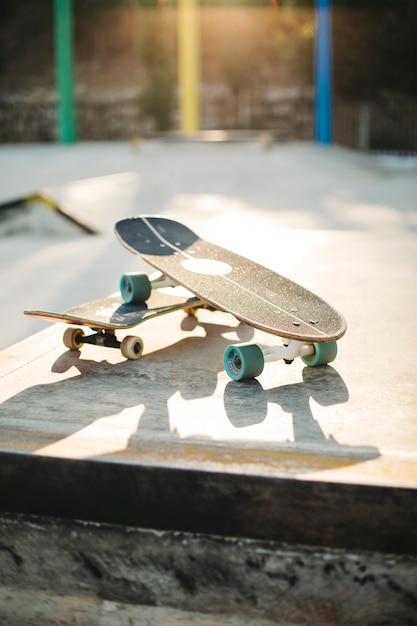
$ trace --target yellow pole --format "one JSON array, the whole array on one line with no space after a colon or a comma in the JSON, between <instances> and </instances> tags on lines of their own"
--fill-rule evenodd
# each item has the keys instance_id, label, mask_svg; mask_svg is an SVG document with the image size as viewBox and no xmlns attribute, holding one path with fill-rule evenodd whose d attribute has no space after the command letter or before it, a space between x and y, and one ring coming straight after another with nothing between
<instances>
[{"instance_id":1,"label":"yellow pole","mask_svg":"<svg viewBox=\"0 0 417 626\"><path fill-rule=\"evenodd\" d=\"M200 115L199 96L200 66L200 54L198 21L197 0L178 0L178 69L179 75L180 109L181 130L184 135L191 136L199 131L199 119Z\"/></svg>"}]
</instances>

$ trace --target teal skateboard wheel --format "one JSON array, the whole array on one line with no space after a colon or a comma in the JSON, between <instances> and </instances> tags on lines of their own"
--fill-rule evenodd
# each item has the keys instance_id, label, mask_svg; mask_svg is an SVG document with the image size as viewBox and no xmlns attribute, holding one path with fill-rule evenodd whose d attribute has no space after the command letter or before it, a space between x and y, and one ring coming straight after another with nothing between
<instances>
[{"instance_id":1,"label":"teal skateboard wheel","mask_svg":"<svg viewBox=\"0 0 417 626\"><path fill-rule=\"evenodd\" d=\"M314 367L327 364L331 362L336 358L337 352L337 342L329 342L327 343L314 343L314 352L313 354L301 357L303 362L310 367Z\"/></svg>"},{"instance_id":2,"label":"teal skateboard wheel","mask_svg":"<svg viewBox=\"0 0 417 626\"><path fill-rule=\"evenodd\" d=\"M138 303L145 302L150 297L152 286L148 276L146 273L125 273L120 280L120 292L125 303Z\"/></svg>"},{"instance_id":3,"label":"teal skateboard wheel","mask_svg":"<svg viewBox=\"0 0 417 626\"><path fill-rule=\"evenodd\" d=\"M239 381L254 378L262 373L264 365L264 357L261 348L255 344L244 344L237 346L233 345L228 347L224 354L224 366L226 372L232 380Z\"/></svg>"}]
</instances>

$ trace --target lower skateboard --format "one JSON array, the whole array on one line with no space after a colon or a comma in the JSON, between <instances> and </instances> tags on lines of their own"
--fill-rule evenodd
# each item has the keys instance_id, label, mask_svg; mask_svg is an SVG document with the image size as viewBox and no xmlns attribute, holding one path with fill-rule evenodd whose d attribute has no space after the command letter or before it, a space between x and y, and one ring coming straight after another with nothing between
<instances>
[{"instance_id":1,"label":"lower skateboard","mask_svg":"<svg viewBox=\"0 0 417 626\"><path fill-rule=\"evenodd\" d=\"M334 360L337 353L336 341L346 333L346 321L336 310L318 296L283 276L231 251L206 241L184 225L171 219L158 216L139 216L118 221L115 226L116 235L124 246L141 257L175 284L181 285L213 307L232 314L239 320L255 328L282 338L282 345L263 350L257 345L244 345L230 346L224 354L224 365L227 373L234 381L258 376L263 370L264 362L282 359L289 364L298 356L309 366L324 365ZM143 297L143 285L127 281L126 286L133 297Z\"/></svg>"},{"instance_id":2,"label":"lower skateboard","mask_svg":"<svg viewBox=\"0 0 417 626\"><path fill-rule=\"evenodd\" d=\"M184 310L188 314L194 313L196 309L204 305L201 299L194 296L181 287L156 287L155 282L146 302L126 302L119 293L106 298L75 306L62 313L34 310L24 310L26 315L52 322L60 322L72 326L64 332L63 339L64 345L71 350L80 350L85 343L120 349L123 356L128 359L139 359L143 350L143 343L140 337L131 335L125 336L120 342L116 336L116 332L134 327L152 318L180 310ZM82 327L89 327L93 332L86 335ZM135 273L134 277L143 276ZM129 277L129 273L122 278Z\"/></svg>"}]
</instances>

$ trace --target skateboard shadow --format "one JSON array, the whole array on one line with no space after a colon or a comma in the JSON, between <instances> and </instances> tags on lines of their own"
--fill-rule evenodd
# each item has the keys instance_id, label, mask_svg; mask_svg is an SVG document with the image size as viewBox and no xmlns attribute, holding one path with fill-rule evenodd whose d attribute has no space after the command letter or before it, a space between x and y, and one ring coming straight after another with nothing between
<instances>
[{"instance_id":1,"label":"skateboard shadow","mask_svg":"<svg viewBox=\"0 0 417 626\"><path fill-rule=\"evenodd\" d=\"M256 380L237 383L229 381L223 392L217 376L223 369L223 352L233 341L249 341L254 331L246 325L231 326L217 323L214 313L209 322L186 316L181 322L182 330L192 333L198 326L199 334L192 334L171 345L145 355L138 361L100 362L86 358L87 349L84 353L65 351L52 365L52 372L61 375L68 372L72 373L54 382L30 387L3 403L0 427L15 433L16 441L25 439L25 452L48 456L69 456L73 458L119 458L127 454L135 458L142 445L191 442L203 445L229 444L237 449L243 440L235 435L244 427L249 429L242 445L256 445L269 450L291 450L298 446L315 446L325 453L343 453L347 449L331 437L326 437L310 406L311 399L324 407L348 402L349 393L341 377L332 367L304 368L302 381L267 390ZM294 441L282 441L255 438L251 440L251 427L265 420L270 404L275 404L285 413L292 415ZM350 449L346 464L355 463L355 449L361 459L379 456L377 448Z\"/></svg>"},{"instance_id":2,"label":"skateboard shadow","mask_svg":"<svg viewBox=\"0 0 417 626\"><path fill-rule=\"evenodd\" d=\"M291 413L294 418L294 429L299 430L296 425L297 416L304 415L304 430L302 427L300 434L307 436L312 434L310 426L311 419L314 419L310 407L310 398L323 406L328 406L346 403L349 398L349 392L343 380L337 371L332 367L328 365L318 368L303 367L301 382L264 390L260 382L254 379L237 383L232 380L227 384L224 395L225 408L229 419L233 425L239 428L246 427L262 422L266 418L269 403L276 403L287 413ZM239 410L238 398L244 397L246 408L245 413Z\"/></svg>"},{"instance_id":3,"label":"skateboard shadow","mask_svg":"<svg viewBox=\"0 0 417 626\"><path fill-rule=\"evenodd\" d=\"M8 445L17 449L23 439L25 452L51 456L73 455L73 458L91 458L115 455L129 448L130 442L159 440L178 441L180 435L169 427L169 400L178 393L184 400L202 399L212 396L216 389L218 372L222 369L222 353L233 340L250 340L254 330L244 325L233 327L215 322L215 312L209 323L199 321L192 317L184 317L181 323L185 338L169 346L145 355L137 361L124 360L114 363L89 359L86 347L82 352L66 350L52 365L50 370L57 375L57 381L30 386L1 404L0 428ZM106 439L111 428L114 432L115 444L100 446L100 437ZM94 440L98 443L89 449L87 443ZM200 326L199 337L192 333Z\"/></svg>"},{"instance_id":4,"label":"skateboard shadow","mask_svg":"<svg viewBox=\"0 0 417 626\"><path fill-rule=\"evenodd\" d=\"M333 435L326 436L311 409L311 400L324 407L335 406L349 401L349 391L340 374L332 367L328 365L314 368L305 367L302 372L302 382L286 385L265 390L257 379L238 383L230 380L224 391L224 406L228 418L235 428L245 428L264 422L268 413L268 405L275 404L292 417L293 439L274 445L274 449L290 451L292 450L316 452L326 455L346 456L349 460L345 464L352 464L379 457L379 449L373 446L352 446L340 444ZM246 411L241 411L243 403Z\"/></svg>"}]
</instances>

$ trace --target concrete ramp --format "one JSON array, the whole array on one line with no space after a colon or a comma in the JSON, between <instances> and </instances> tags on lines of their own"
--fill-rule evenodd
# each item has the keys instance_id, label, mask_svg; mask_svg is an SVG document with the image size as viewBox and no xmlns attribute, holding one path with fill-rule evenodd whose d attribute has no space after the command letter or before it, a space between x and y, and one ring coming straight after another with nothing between
<instances>
[{"instance_id":1,"label":"concrete ramp","mask_svg":"<svg viewBox=\"0 0 417 626\"><path fill-rule=\"evenodd\" d=\"M90 224L74 207L63 204L54 192L49 189L44 189L29 195L7 201L0 204L0 236L26 233L43 234L75 234L81 232L88 234L97 234L98 230Z\"/></svg>"},{"instance_id":2,"label":"concrete ramp","mask_svg":"<svg viewBox=\"0 0 417 626\"><path fill-rule=\"evenodd\" d=\"M19 188L16 182L8 198L0 193L0 236L12 234L65 235L71 234L78 235L82 232L86 234L106 233L112 235L114 223L122 217L136 212L137 194L140 187L140 176L131 170L104 175L63 181L54 184L50 184L33 193L26 188L20 193L15 190Z\"/></svg>"}]
</instances>

